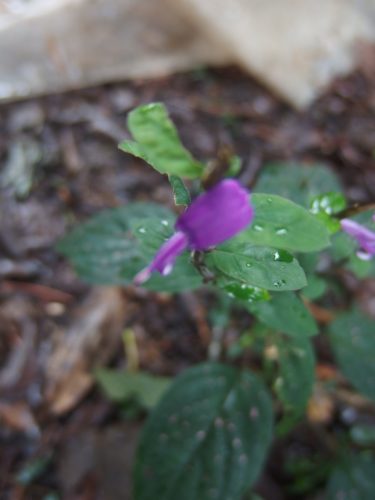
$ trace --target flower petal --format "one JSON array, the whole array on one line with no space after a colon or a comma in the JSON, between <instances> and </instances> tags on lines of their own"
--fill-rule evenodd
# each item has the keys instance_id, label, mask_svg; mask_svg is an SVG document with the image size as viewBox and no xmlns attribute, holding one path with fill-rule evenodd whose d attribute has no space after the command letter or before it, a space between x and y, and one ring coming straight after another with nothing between
<instances>
[{"instance_id":1,"label":"flower petal","mask_svg":"<svg viewBox=\"0 0 375 500\"><path fill-rule=\"evenodd\" d=\"M139 272L134 279L134 283L138 285L143 283L149 279L152 272L157 271L163 275L167 275L172 271L176 258L188 247L188 240L185 234L179 231L178 231L160 247L154 258L149 266Z\"/></svg>"},{"instance_id":2,"label":"flower petal","mask_svg":"<svg viewBox=\"0 0 375 500\"><path fill-rule=\"evenodd\" d=\"M177 221L176 228L186 234L188 238L190 248L198 250L204 250L219 244L235 235L246 227L251 221L254 215L254 210L250 203L248 191L243 188L238 181L231 179L227 179L222 181L214 187L194 200Z\"/></svg>"},{"instance_id":3,"label":"flower petal","mask_svg":"<svg viewBox=\"0 0 375 500\"><path fill-rule=\"evenodd\" d=\"M374 232L359 224L349 219L343 219L341 222L341 226L344 231L351 236L356 239L360 249L357 253L358 257L364 260L368 260L375 255L375 232ZM373 216L374 221L375 220L375 216Z\"/></svg>"}]
</instances>

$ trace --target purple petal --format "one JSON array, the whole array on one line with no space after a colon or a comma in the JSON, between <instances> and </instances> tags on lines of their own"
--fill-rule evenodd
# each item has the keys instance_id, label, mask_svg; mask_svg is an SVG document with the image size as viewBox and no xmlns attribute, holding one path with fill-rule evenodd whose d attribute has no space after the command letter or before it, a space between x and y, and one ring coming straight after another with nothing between
<instances>
[{"instance_id":1,"label":"purple petal","mask_svg":"<svg viewBox=\"0 0 375 500\"><path fill-rule=\"evenodd\" d=\"M188 247L188 240L185 234L179 231L178 231L160 247L150 265L148 266L137 274L134 279L134 283L138 285L143 283L149 279L152 272L157 271L163 275L167 275L172 271L176 258Z\"/></svg>"},{"instance_id":2,"label":"purple petal","mask_svg":"<svg viewBox=\"0 0 375 500\"><path fill-rule=\"evenodd\" d=\"M351 236L356 239L360 249L357 253L358 257L364 260L368 260L375 255L375 232L374 232L359 224L349 219L343 219L341 222L341 226L344 231ZM375 216L373 216L374 221L375 220Z\"/></svg>"},{"instance_id":3,"label":"purple petal","mask_svg":"<svg viewBox=\"0 0 375 500\"><path fill-rule=\"evenodd\" d=\"M183 232L187 235L190 248L198 250L204 250L219 244L235 235L248 226L254 215L254 210L250 203L248 191L243 188L236 180L230 179L222 181L214 187L194 200L192 203L178 219L176 225L176 229Z\"/></svg>"}]
</instances>

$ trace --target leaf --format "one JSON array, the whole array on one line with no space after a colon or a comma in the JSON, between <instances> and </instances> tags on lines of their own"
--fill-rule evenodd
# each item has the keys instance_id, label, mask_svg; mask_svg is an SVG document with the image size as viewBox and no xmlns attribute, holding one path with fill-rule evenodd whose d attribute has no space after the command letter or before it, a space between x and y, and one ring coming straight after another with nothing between
<instances>
[{"instance_id":1,"label":"leaf","mask_svg":"<svg viewBox=\"0 0 375 500\"><path fill-rule=\"evenodd\" d=\"M116 402L123 402L134 396L145 408L150 409L154 407L159 401L171 383L169 378L153 376L145 373L138 372L134 373L104 369L101 369L96 372L97 381L108 398Z\"/></svg>"},{"instance_id":2,"label":"leaf","mask_svg":"<svg viewBox=\"0 0 375 500\"><path fill-rule=\"evenodd\" d=\"M197 178L201 176L204 169L204 165L194 159L190 153L185 149L180 140L176 129L169 117L164 104L160 103L153 103L140 106L128 114L128 127L135 141L124 141L119 145L119 149L143 159L159 172L163 174L173 175L190 178Z\"/></svg>"},{"instance_id":3,"label":"leaf","mask_svg":"<svg viewBox=\"0 0 375 500\"><path fill-rule=\"evenodd\" d=\"M230 279L223 275L221 275L217 281L216 284L225 291L226 291L228 296L233 299L234 298L243 301L248 302L270 300L270 295L267 290L242 283Z\"/></svg>"},{"instance_id":4,"label":"leaf","mask_svg":"<svg viewBox=\"0 0 375 500\"><path fill-rule=\"evenodd\" d=\"M262 466L270 443L272 430L272 407L269 395L262 383L252 374L246 371L241 372L232 367L211 363L206 363L189 369L177 378L152 414L145 426L141 439L136 459L135 472L135 500L198 500L238 500L256 479Z\"/></svg>"},{"instance_id":5,"label":"leaf","mask_svg":"<svg viewBox=\"0 0 375 500\"><path fill-rule=\"evenodd\" d=\"M315 377L315 360L313 348L310 340L305 338L289 338L279 337L277 342L278 354L279 374L275 382L274 386L276 393L287 409L291 409L298 412L304 409L311 394Z\"/></svg>"},{"instance_id":6,"label":"leaf","mask_svg":"<svg viewBox=\"0 0 375 500\"><path fill-rule=\"evenodd\" d=\"M295 258L287 252L279 251L264 247L251 246L245 242L241 242L237 240L233 240L218 247L213 251L206 255L205 264L215 272L217 270L227 276L243 284L275 291L293 290L303 288L306 284L305 274Z\"/></svg>"},{"instance_id":7,"label":"leaf","mask_svg":"<svg viewBox=\"0 0 375 500\"><path fill-rule=\"evenodd\" d=\"M149 203L134 203L123 207L106 210L95 216L85 223L80 225L60 241L57 248L60 252L70 259L77 273L88 282L98 284L124 284L129 283L130 279L124 279L120 274L125 267L132 278L144 263L144 258L140 253L136 241L130 231L130 222L140 220L150 216L158 216L160 220L171 216L171 212L160 205Z\"/></svg>"},{"instance_id":8,"label":"leaf","mask_svg":"<svg viewBox=\"0 0 375 500\"><path fill-rule=\"evenodd\" d=\"M299 263L303 268L306 274L307 280L307 285L302 292L303 296L311 300L319 299L326 291L327 287L327 283L325 279L324 279L315 272L319 264L319 259L320 255L317 253L310 253L308 254L302 254L298 256Z\"/></svg>"},{"instance_id":9,"label":"leaf","mask_svg":"<svg viewBox=\"0 0 375 500\"><path fill-rule=\"evenodd\" d=\"M353 426L350 430L350 436L352 441L357 445L364 447L370 447L375 445L375 429L373 424L360 424Z\"/></svg>"},{"instance_id":10,"label":"leaf","mask_svg":"<svg viewBox=\"0 0 375 500\"><path fill-rule=\"evenodd\" d=\"M375 366L374 362L375 356L375 322L356 309L354 309L337 317L330 327L329 332L331 344L335 357L340 368L345 376L358 391L375 401Z\"/></svg>"},{"instance_id":11,"label":"leaf","mask_svg":"<svg viewBox=\"0 0 375 500\"><path fill-rule=\"evenodd\" d=\"M310 165L306 164L286 163L271 163L262 168L253 192L276 194L289 199L309 209L314 198L328 192L341 192L342 189L336 176L327 166L316 164Z\"/></svg>"},{"instance_id":12,"label":"leaf","mask_svg":"<svg viewBox=\"0 0 375 500\"><path fill-rule=\"evenodd\" d=\"M271 300L266 302L259 302L250 304L246 307L258 318L258 320L274 330L299 338L312 336L318 333L318 328L314 319L299 297L293 293L278 293L273 295Z\"/></svg>"},{"instance_id":13,"label":"leaf","mask_svg":"<svg viewBox=\"0 0 375 500\"><path fill-rule=\"evenodd\" d=\"M302 252L313 252L329 246L329 233L324 223L322 222L302 207L290 201L275 195L254 194L250 197L255 209L255 217L252 225L241 233L236 239L257 245L266 246L270 246L279 249Z\"/></svg>"},{"instance_id":14,"label":"leaf","mask_svg":"<svg viewBox=\"0 0 375 500\"><path fill-rule=\"evenodd\" d=\"M191 201L190 194L180 177L173 175L169 175L169 181L171 185L173 191L174 199L176 205L185 205L185 206L189 205Z\"/></svg>"},{"instance_id":15,"label":"leaf","mask_svg":"<svg viewBox=\"0 0 375 500\"><path fill-rule=\"evenodd\" d=\"M78 275L87 282L101 285L114 284L125 285L131 283L136 273L148 265L158 248L173 231L174 216L170 211L159 205L150 203L135 203L119 208L106 210L75 229L58 244L58 250L71 261ZM151 290L173 292L195 288L201 285L201 277L190 262L187 252L177 259L176 265L171 274L165 277L156 274L143 286ZM145 221L153 227L152 235L140 233L141 223Z\"/></svg>"},{"instance_id":16,"label":"leaf","mask_svg":"<svg viewBox=\"0 0 375 500\"><path fill-rule=\"evenodd\" d=\"M326 493L324 497L327 500L373 500L375 497L375 461L372 455L364 453L355 455L346 456L342 463L335 468L329 481Z\"/></svg>"}]
</instances>

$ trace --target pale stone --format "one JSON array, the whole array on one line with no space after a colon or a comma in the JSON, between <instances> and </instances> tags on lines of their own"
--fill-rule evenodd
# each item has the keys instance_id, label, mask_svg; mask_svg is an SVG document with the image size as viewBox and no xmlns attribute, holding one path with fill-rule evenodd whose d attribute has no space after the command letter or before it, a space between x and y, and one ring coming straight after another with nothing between
<instances>
[{"instance_id":1,"label":"pale stone","mask_svg":"<svg viewBox=\"0 0 375 500\"><path fill-rule=\"evenodd\" d=\"M190 0L177 0L188 15L201 24L202 30L209 31L222 45L224 41L239 63L280 95L297 107L306 107L327 85L334 77L347 73L355 67L357 54L356 49L358 41L374 43L375 39L375 0Z\"/></svg>"},{"instance_id":2,"label":"pale stone","mask_svg":"<svg viewBox=\"0 0 375 500\"><path fill-rule=\"evenodd\" d=\"M59 91L123 79L161 76L207 63L215 64L229 60L221 47L214 48L197 29L194 23L172 6L171 0L48 0L35 0L23 8L5 11L6 2L0 0L3 9L0 13L0 99L9 99Z\"/></svg>"},{"instance_id":3,"label":"pale stone","mask_svg":"<svg viewBox=\"0 0 375 500\"><path fill-rule=\"evenodd\" d=\"M0 0L0 100L20 98L124 79L157 77L203 65L237 63L270 87L285 99L297 107L304 108L337 76L347 73L355 67L357 60L357 42L375 42L375 0L39 0Z\"/></svg>"}]
</instances>

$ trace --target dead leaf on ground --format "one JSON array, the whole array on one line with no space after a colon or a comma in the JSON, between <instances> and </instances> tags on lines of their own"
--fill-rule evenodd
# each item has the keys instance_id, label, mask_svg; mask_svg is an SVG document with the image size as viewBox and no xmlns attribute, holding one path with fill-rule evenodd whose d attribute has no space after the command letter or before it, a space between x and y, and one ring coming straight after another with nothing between
<instances>
[{"instance_id":1,"label":"dead leaf on ground","mask_svg":"<svg viewBox=\"0 0 375 500\"><path fill-rule=\"evenodd\" d=\"M59 415L68 411L76 405L92 386L93 382L92 373L95 367L103 364L108 361L120 344L124 321L128 312L120 289L116 287L94 288L82 306L78 308L72 323L65 332L60 331L56 338L56 343L52 353L47 361L45 374L46 384L45 396L51 411Z\"/></svg>"},{"instance_id":2,"label":"dead leaf on ground","mask_svg":"<svg viewBox=\"0 0 375 500\"><path fill-rule=\"evenodd\" d=\"M20 402L10 403L0 402L0 421L2 425L16 432L22 432L31 437L38 437L40 433L39 428L27 404Z\"/></svg>"}]
</instances>

